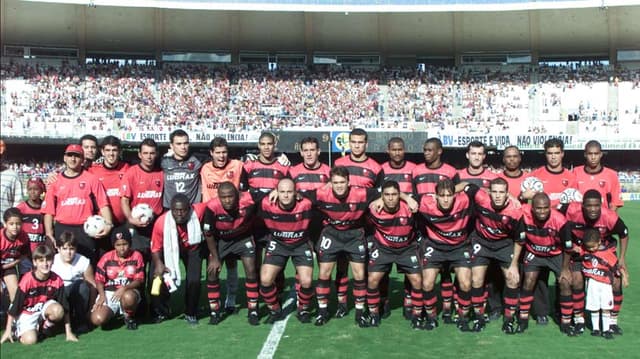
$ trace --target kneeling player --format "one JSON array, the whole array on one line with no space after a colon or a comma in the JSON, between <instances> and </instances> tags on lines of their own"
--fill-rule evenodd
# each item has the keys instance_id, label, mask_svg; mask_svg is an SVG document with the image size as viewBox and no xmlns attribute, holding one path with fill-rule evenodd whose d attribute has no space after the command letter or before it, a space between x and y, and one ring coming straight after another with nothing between
<instances>
[{"instance_id":1,"label":"kneeling player","mask_svg":"<svg viewBox=\"0 0 640 359\"><path fill-rule=\"evenodd\" d=\"M521 333L527 329L529 312L533 298L533 293L540 271L546 268L554 272L560 289L560 295L559 299L561 311L561 319L560 328L563 333L572 336L576 334L571 324L572 310L573 304L571 294L571 275L569 269L569 255L565 253L563 249L572 249L570 230L565 218L561 213L550 207L550 199L546 193L536 193L533 198L531 206L523 205L523 214L524 232L526 236L525 243L525 251L523 257L524 276L519 300L520 310L518 324L516 332Z\"/></svg>"},{"instance_id":2,"label":"kneeling player","mask_svg":"<svg viewBox=\"0 0 640 359\"><path fill-rule=\"evenodd\" d=\"M521 209L509 200L508 184L502 177L490 181L489 194L475 186L471 186L475 207L476 216L475 229L471 236L472 244L472 283L471 296L476 319L474 323L473 330L477 332L482 330L485 326L484 310L485 306L484 287L488 267L493 260L499 263L506 282L506 287L504 297L504 314L503 331L508 334L515 333L513 319L518 303L519 273L518 262L522 247Z\"/></svg>"},{"instance_id":3,"label":"kneeling player","mask_svg":"<svg viewBox=\"0 0 640 359\"><path fill-rule=\"evenodd\" d=\"M91 322L96 326L101 326L117 314L124 314L124 320L129 330L137 330L137 324L134 317L142 296L139 291L143 286L144 280L144 262L140 253L131 249L132 238L129 230L121 226L112 232L111 241L114 249L104 254L98 263L96 270L95 278L98 294L91 315Z\"/></svg>"},{"instance_id":4,"label":"kneeling player","mask_svg":"<svg viewBox=\"0 0 640 359\"><path fill-rule=\"evenodd\" d=\"M313 264L313 251L308 234L308 229L312 214L311 203L307 198L297 202L294 182L287 177L279 181L277 187L277 203L272 203L268 197L263 198L259 208L259 214L263 218L270 237L260 275L260 292L270 311L270 316L265 323L271 324L278 320L283 319L282 309L278 301L275 283L276 276L282 271L287 261L291 257L299 277L300 285L300 290L298 294L298 319L303 323L310 322L309 304L313 294L312 284Z\"/></svg>"},{"instance_id":5,"label":"kneeling player","mask_svg":"<svg viewBox=\"0 0 640 359\"><path fill-rule=\"evenodd\" d=\"M372 241L372 246L369 257L368 274L367 302L370 313L370 326L378 326L380 322L379 306L380 298L379 284L382 278L391 271L391 266L395 263L397 267L405 273L411 284L412 319L411 324L414 329L421 329L422 295L422 279L414 228L414 219L413 214L405 202L400 201L400 191L398 183L394 181L386 181L382 187L382 195L383 207L380 212L370 207L369 214L369 222L373 225L375 230ZM359 322L361 327L366 326L366 322Z\"/></svg>"},{"instance_id":6,"label":"kneeling player","mask_svg":"<svg viewBox=\"0 0 640 359\"><path fill-rule=\"evenodd\" d=\"M470 331L468 315L470 307L471 271L469 238L471 216L472 212L470 195L468 191L469 186L465 187L465 193L456 193L456 189L452 180L447 178L437 182L435 198L428 195L422 196L420 203L419 212L424 223L424 233L428 236L423 240L422 259L422 270L424 296L423 301L427 317L423 327L426 330L432 330L438 325L436 307L437 298L434 288L437 275L444 268L453 267L459 287L458 296L458 327L462 332Z\"/></svg>"},{"instance_id":7,"label":"kneeling player","mask_svg":"<svg viewBox=\"0 0 640 359\"><path fill-rule=\"evenodd\" d=\"M55 323L64 321L65 332L67 341L78 341L77 337L72 333L68 312L68 304L64 295L64 282L60 277L51 271L53 260L53 251L48 245L39 245L32 255L34 270L25 274L20 280L14 301L9 310L6 328L0 343L9 340L13 343L12 322L17 318L16 334L22 344L34 344L38 341L39 333L46 336L51 332Z\"/></svg>"},{"instance_id":8,"label":"kneeling player","mask_svg":"<svg viewBox=\"0 0 640 359\"><path fill-rule=\"evenodd\" d=\"M207 204L208 211L205 217L205 226L208 224L213 236L207 236L207 245L209 249L209 263L207 269L207 292L211 313L209 324L216 325L222 320L221 313L219 273L222 260L241 258L243 263L246 279L245 283L248 311L248 320L251 325L258 325L258 286L255 268L256 255L254 239L251 233L253 218L255 211L255 205L251 195L247 192L240 193L231 182L222 182L217 190L217 197L212 198Z\"/></svg>"}]
</instances>

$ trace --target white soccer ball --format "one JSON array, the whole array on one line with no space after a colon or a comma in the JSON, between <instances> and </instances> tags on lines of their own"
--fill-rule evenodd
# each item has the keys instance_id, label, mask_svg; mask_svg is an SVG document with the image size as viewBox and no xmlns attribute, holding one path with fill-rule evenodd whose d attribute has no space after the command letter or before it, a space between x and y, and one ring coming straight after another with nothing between
<instances>
[{"instance_id":1,"label":"white soccer ball","mask_svg":"<svg viewBox=\"0 0 640 359\"><path fill-rule=\"evenodd\" d=\"M106 225L104 218L98 215L93 215L88 217L83 226L85 232L89 237L94 237L104 229Z\"/></svg>"},{"instance_id":2,"label":"white soccer ball","mask_svg":"<svg viewBox=\"0 0 640 359\"><path fill-rule=\"evenodd\" d=\"M148 204L144 203L140 203L138 204L132 208L131 213L132 217L140 219L140 221L145 222L149 221L154 218L153 217L154 215L153 210Z\"/></svg>"},{"instance_id":3,"label":"white soccer ball","mask_svg":"<svg viewBox=\"0 0 640 359\"><path fill-rule=\"evenodd\" d=\"M544 188L544 185L542 181L536 177L531 176L533 177L527 177L521 184L521 191L524 192L528 190L532 190L536 192L543 192Z\"/></svg>"},{"instance_id":4,"label":"white soccer ball","mask_svg":"<svg viewBox=\"0 0 640 359\"><path fill-rule=\"evenodd\" d=\"M573 202L582 202L583 197L579 190L572 188L566 188L560 195L559 201L563 204L567 204Z\"/></svg>"}]
</instances>

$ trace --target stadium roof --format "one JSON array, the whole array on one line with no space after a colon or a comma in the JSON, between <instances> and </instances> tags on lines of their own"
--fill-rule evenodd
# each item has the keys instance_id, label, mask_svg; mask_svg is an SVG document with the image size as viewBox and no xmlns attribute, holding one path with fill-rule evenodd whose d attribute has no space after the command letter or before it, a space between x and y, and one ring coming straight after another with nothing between
<instances>
[{"instance_id":1,"label":"stadium roof","mask_svg":"<svg viewBox=\"0 0 640 359\"><path fill-rule=\"evenodd\" d=\"M85 5L93 7L99 6L142 7L174 9L201 10L267 11L341 12L440 12L463 11L502 11L581 8L602 8L620 6L640 5L640 0L551 0L541 1L519 0L356 0L237 0L233 1L225 0L73 0L23 0L26 1Z\"/></svg>"}]
</instances>

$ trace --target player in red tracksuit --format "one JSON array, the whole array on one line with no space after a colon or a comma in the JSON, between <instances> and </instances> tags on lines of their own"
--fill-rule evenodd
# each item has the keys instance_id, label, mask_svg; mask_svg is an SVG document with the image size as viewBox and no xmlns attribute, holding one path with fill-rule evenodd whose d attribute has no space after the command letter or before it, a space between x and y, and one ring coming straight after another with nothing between
<instances>
[{"instance_id":1,"label":"player in red tracksuit","mask_svg":"<svg viewBox=\"0 0 640 359\"><path fill-rule=\"evenodd\" d=\"M369 326L377 327L380 323L380 316L379 309L380 295L379 284L383 277L389 273L394 263L396 264L398 271L402 271L410 282L411 288L411 301L412 307L411 318L411 324L414 329L422 329L421 317L422 313L422 279L414 221L414 216L408 205L400 200L400 185L394 181L386 181L382 187L382 194L383 208L379 211L371 207L368 212L368 222L374 226L374 233L370 241L372 245L370 249L368 269L367 300L370 316Z\"/></svg>"},{"instance_id":2,"label":"player in red tracksuit","mask_svg":"<svg viewBox=\"0 0 640 359\"><path fill-rule=\"evenodd\" d=\"M603 166L601 162L603 155L601 145L597 140L590 140L585 146L584 154L585 160L585 165L576 167L573 171L577 180L577 189L583 194L590 189L595 189L601 194L604 207L616 210L624 205L620 195L620 183L616 171Z\"/></svg>"},{"instance_id":3,"label":"player in red tracksuit","mask_svg":"<svg viewBox=\"0 0 640 359\"><path fill-rule=\"evenodd\" d=\"M91 260L92 264L97 263L98 255L96 248L96 239L89 237L83 229L83 225L87 218L99 211L106 223L105 228L95 237L99 239L106 237L113 227L111 211L104 187L96 176L83 169L82 162L84 157L82 147L78 145L68 145L65 150L64 157L66 168L49 187L42 205L42 212L44 216L45 234L53 244L56 238L64 231L72 231L78 242L77 251Z\"/></svg>"},{"instance_id":4,"label":"player in red tracksuit","mask_svg":"<svg viewBox=\"0 0 640 359\"><path fill-rule=\"evenodd\" d=\"M591 189L584 194L582 203L575 202L568 205L566 212L566 217L571 226L574 241L579 245L587 228L596 228L601 235L602 245L613 248L614 253L618 254L618 267L625 271L626 267L625 255L627 251L628 241L628 228L616 212L603 206L602 197L597 190ZM583 315L584 305L584 279L578 262L572 266L572 283L573 299L574 321L576 325L576 333L582 333L584 329L584 319ZM617 321L623 298L621 280L619 276L614 276L612 281L614 304L611 313L611 329L613 333L618 335L622 334L622 330L618 325ZM618 237L620 242L620 250L617 252L618 242L613 236Z\"/></svg>"},{"instance_id":5,"label":"player in red tracksuit","mask_svg":"<svg viewBox=\"0 0 640 359\"><path fill-rule=\"evenodd\" d=\"M46 336L50 335L55 324L64 321L65 332L67 341L78 341L71 328L69 317L69 307L64 294L64 281L51 270L54 252L48 245L40 245L34 251L32 257L34 270L25 274L20 281L15 299L9 309L6 329L0 339L0 344L8 340L13 341L12 323L16 320L16 334L22 344L37 344L39 334Z\"/></svg>"},{"instance_id":6,"label":"player in red tracksuit","mask_svg":"<svg viewBox=\"0 0 640 359\"><path fill-rule=\"evenodd\" d=\"M522 333L528 329L528 322L529 312L533 298L533 292L540 270L546 268L554 273L559 286L561 318L560 328L563 333L570 336L574 336L574 329L571 325L572 309L571 284L571 277L568 266L570 256L564 252L572 249L570 227L562 214L551 207L549 197L544 193L537 193L532 200L532 205L523 205L523 219L525 239L525 251L523 255L524 277L519 299L520 310L518 324L515 332Z\"/></svg>"},{"instance_id":7,"label":"player in red tracksuit","mask_svg":"<svg viewBox=\"0 0 640 359\"><path fill-rule=\"evenodd\" d=\"M207 212L205 216L205 226L209 226L212 236L207 237L207 245L209 249L209 264L207 268L207 295L211 312L209 324L216 325L222 320L220 309L220 290L219 275L220 263L228 258L241 259L244 267L246 280L245 284L248 309L248 320L251 325L258 325L258 286L255 261L256 257L255 243L252 231L256 206L249 192L239 192L234 183L230 182L222 182L217 188L217 195L207 202Z\"/></svg>"},{"instance_id":8,"label":"player in red tracksuit","mask_svg":"<svg viewBox=\"0 0 640 359\"><path fill-rule=\"evenodd\" d=\"M269 239L266 249L264 262L261 268L260 281L260 293L271 312L265 323L271 324L282 319L282 309L278 301L275 283L276 276L283 270L287 261L290 257L299 276L300 288L298 295L298 301L297 316L301 323L309 323L311 319L309 308L311 299L313 295L312 281L313 267L313 250L309 237L309 226L312 216L312 204L307 198L297 201L294 182L289 177L280 180L277 186L277 199L274 204L268 197L264 197L260 204L258 213L262 218L269 233Z\"/></svg>"}]
</instances>

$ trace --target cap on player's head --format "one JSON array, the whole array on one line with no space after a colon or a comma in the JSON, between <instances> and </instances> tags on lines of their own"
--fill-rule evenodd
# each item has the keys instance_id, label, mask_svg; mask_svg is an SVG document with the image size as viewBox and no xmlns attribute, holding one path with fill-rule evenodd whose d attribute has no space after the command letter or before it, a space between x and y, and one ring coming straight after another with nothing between
<instances>
[{"instance_id":1,"label":"cap on player's head","mask_svg":"<svg viewBox=\"0 0 640 359\"><path fill-rule=\"evenodd\" d=\"M84 152L82 146L78 144L71 144L67 146L65 150L65 155L70 154L76 154L80 156L82 159L84 156Z\"/></svg>"},{"instance_id":2,"label":"cap on player's head","mask_svg":"<svg viewBox=\"0 0 640 359\"><path fill-rule=\"evenodd\" d=\"M110 240L113 247L117 240L124 240L128 242L130 246L132 242L132 238L130 230L125 226L121 226L112 230L111 236Z\"/></svg>"}]
</instances>

